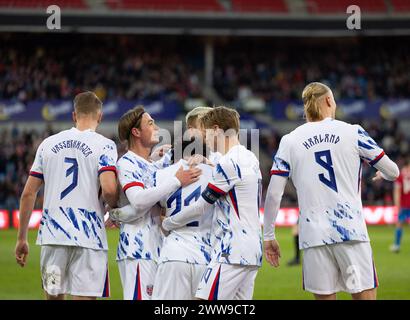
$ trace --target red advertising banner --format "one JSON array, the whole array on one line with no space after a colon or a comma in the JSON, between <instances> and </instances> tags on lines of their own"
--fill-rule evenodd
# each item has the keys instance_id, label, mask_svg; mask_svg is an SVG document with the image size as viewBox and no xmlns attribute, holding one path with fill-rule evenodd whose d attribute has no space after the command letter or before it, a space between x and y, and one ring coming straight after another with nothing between
<instances>
[{"instance_id":1,"label":"red advertising banner","mask_svg":"<svg viewBox=\"0 0 410 320\"><path fill-rule=\"evenodd\" d=\"M396 223L398 214L397 206L365 206L363 211L367 225L387 225ZM281 208L276 221L276 226L280 227L283 226L292 226L297 223L299 212L299 208ZM42 210L34 210L31 216L29 224L29 229L34 229L38 228L41 220L42 214ZM10 224L8 212L0 209L0 230L9 228ZM14 228L18 228L19 222L19 211L14 209L12 216L12 224ZM260 209L260 221L263 225L263 208Z\"/></svg>"},{"instance_id":2,"label":"red advertising banner","mask_svg":"<svg viewBox=\"0 0 410 320\"><path fill-rule=\"evenodd\" d=\"M0 230L4 229L8 229L10 225L9 216L9 214L7 210L1 210L0 208Z\"/></svg>"},{"instance_id":3,"label":"red advertising banner","mask_svg":"<svg viewBox=\"0 0 410 320\"><path fill-rule=\"evenodd\" d=\"M392 224L396 223L397 219L398 213L397 207L393 206L367 206L363 208L363 212L367 225L381 225ZM279 210L279 212L276 221L276 226L291 226L297 223L299 212L299 208L283 208ZM262 225L263 223L263 208L261 208L260 213L260 219Z\"/></svg>"},{"instance_id":4,"label":"red advertising banner","mask_svg":"<svg viewBox=\"0 0 410 320\"><path fill-rule=\"evenodd\" d=\"M33 210L31 217L30 216L29 227L31 229L37 229L39 226L42 216L42 210ZM13 226L14 228L18 228L19 224L19 212L18 210L14 210L12 216L13 222Z\"/></svg>"}]
</instances>

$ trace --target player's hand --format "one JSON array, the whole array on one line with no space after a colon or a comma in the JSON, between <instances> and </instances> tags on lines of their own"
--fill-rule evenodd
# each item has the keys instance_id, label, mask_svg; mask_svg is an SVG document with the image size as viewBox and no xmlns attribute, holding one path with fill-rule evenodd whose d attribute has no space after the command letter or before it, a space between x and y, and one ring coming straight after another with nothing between
<instances>
[{"instance_id":1,"label":"player's hand","mask_svg":"<svg viewBox=\"0 0 410 320\"><path fill-rule=\"evenodd\" d=\"M116 221L113 220L109 217L105 222L105 227L108 228L118 228L120 227L120 223Z\"/></svg>"},{"instance_id":2,"label":"player's hand","mask_svg":"<svg viewBox=\"0 0 410 320\"><path fill-rule=\"evenodd\" d=\"M120 208L114 208L109 211L109 219L106 221L110 220L117 226L119 226L119 224L121 221L120 216L121 212Z\"/></svg>"},{"instance_id":3,"label":"player's hand","mask_svg":"<svg viewBox=\"0 0 410 320\"><path fill-rule=\"evenodd\" d=\"M203 163L209 165L214 166L213 163L204 156L200 154L196 154L192 156L188 159L188 165L191 167L195 166L201 163Z\"/></svg>"},{"instance_id":4,"label":"player's hand","mask_svg":"<svg viewBox=\"0 0 410 320\"><path fill-rule=\"evenodd\" d=\"M184 170L182 166L178 169L178 170L175 175L176 177L180 182L182 187L186 186L194 182L198 181L200 176L202 172L200 169L196 168L191 168L187 170Z\"/></svg>"},{"instance_id":5,"label":"player's hand","mask_svg":"<svg viewBox=\"0 0 410 320\"><path fill-rule=\"evenodd\" d=\"M16 262L22 267L24 267L26 263L29 252L29 246L27 241L23 240L18 240L16 245L15 252Z\"/></svg>"},{"instance_id":6,"label":"player's hand","mask_svg":"<svg viewBox=\"0 0 410 320\"><path fill-rule=\"evenodd\" d=\"M372 181L376 182L377 181L383 180L384 178L383 179L381 171L377 171L375 175L372 179Z\"/></svg>"},{"instance_id":7,"label":"player's hand","mask_svg":"<svg viewBox=\"0 0 410 320\"><path fill-rule=\"evenodd\" d=\"M279 244L276 240L271 240L267 241L264 241L264 247L265 257L266 259L272 266L277 267L279 266L279 259L281 256Z\"/></svg>"},{"instance_id":8,"label":"player's hand","mask_svg":"<svg viewBox=\"0 0 410 320\"><path fill-rule=\"evenodd\" d=\"M201 163L205 163L206 162L206 158L202 155L200 154L196 154L190 157L189 158L187 162L190 167L193 167Z\"/></svg>"},{"instance_id":9,"label":"player's hand","mask_svg":"<svg viewBox=\"0 0 410 320\"><path fill-rule=\"evenodd\" d=\"M150 156L151 160L156 161L162 158L166 152L168 152L172 147L173 146L169 144L165 144L161 146L154 149Z\"/></svg>"}]
</instances>

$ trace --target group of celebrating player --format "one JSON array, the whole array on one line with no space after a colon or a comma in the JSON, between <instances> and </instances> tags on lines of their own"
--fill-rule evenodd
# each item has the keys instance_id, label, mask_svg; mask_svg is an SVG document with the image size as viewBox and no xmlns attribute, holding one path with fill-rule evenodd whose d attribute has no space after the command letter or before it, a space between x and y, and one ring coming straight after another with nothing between
<instances>
[{"instance_id":1,"label":"group of celebrating player","mask_svg":"<svg viewBox=\"0 0 410 320\"><path fill-rule=\"evenodd\" d=\"M40 144L20 202L20 223L16 248L16 262L24 267L28 253L27 230L38 190L45 184L43 214L37 240L41 248L41 271L43 288L48 299L62 299L67 294L76 299L91 299L109 295L109 288L106 226L118 225L120 229L117 259L123 290L123 298L129 300L166 299L252 299L255 279L262 262L263 246L267 261L276 268L279 264L280 250L275 235L274 226L286 182L291 178L297 190L300 213L300 248L304 250L303 271L303 287L314 294L317 299L335 299L338 291L350 292L354 299L375 299L378 283L362 209L360 190L362 160L379 170L374 179L395 180L399 174L398 168L362 127L335 120L336 104L330 89L320 82L307 85L302 94L307 122L282 138L279 149L274 158L264 211L263 243L259 216L262 177L257 157L239 142L240 116L234 109L223 107L197 107L186 115L189 142L177 141L170 150L159 148L154 152L160 159L154 159L152 150L159 142L159 128L141 105L124 113L118 123L118 137L128 145L128 151L117 162L117 151L114 142L95 132L102 117L102 103L92 92L84 92L75 97L73 117L76 126L49 137ZM104 215L108 209L110 217L104 223Z\"/></svg>"}]
</instances>

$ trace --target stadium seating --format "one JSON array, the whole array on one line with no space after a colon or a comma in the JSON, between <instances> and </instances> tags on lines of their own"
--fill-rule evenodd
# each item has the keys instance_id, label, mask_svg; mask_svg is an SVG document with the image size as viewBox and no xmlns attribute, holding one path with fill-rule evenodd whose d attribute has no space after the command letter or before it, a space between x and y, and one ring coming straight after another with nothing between
<instances>
[{"instance_id":1,"label":"stadium seating","mask_svg":"<svg viewBox=\"0 0 410 320\"><path fill-rule=\"evenodd\" d=\"M85 0L0 0L0 7L26 8L45 8L51 5L57 5L63 8L83 9L88 7Z\"/></svg>"},{"instance_id":2,"label":"stadium seating","mask_svg":"<svg viewBox=\"0 0 410 320\"><path fill-rule=\"evenodd\" d=\"M286 13L288 12L288 8L284 0L255 0L251 1L247 0L232 0L232 11L239 12L265 12Z\"/></svg>"},{"instance_id":3,"label":"stadium seating","mask_svg":"<svg viewBox=\"0 0 410 320\"><path fill-rule=\"evenodd\" d=\"M336 0L332 1L324 0L306 0L306 5L308 12L313 13L325 14L330 13L346 13L346 8L353 4L359 6L361 9L362 13L383 13L387 12L386 4L385 4L384 0L358 0L354 1L348 0Z\"/></svg>"},{"instance_id":4,"label":"stadium seating","mask_svg":"<svg viewBox=\"0 0 410 320\"><path fill-rule=\"evenodd\" d=\"M410 12L410 1L408 0L391 0L391 3L395 12Z\"/></svg>"},{"instance_id":5,"label":"stadium seating","mask_svg":"<svg viewBox=\"0 0 410 320\"><path fill-rule=\"evenodd\" d=\"M204 0L200 1L194 0L107 0L106 4L109 8L114 9L150 10L171 11L223 11L224 9L217 0Z\"/></svg>"}]
</instances>

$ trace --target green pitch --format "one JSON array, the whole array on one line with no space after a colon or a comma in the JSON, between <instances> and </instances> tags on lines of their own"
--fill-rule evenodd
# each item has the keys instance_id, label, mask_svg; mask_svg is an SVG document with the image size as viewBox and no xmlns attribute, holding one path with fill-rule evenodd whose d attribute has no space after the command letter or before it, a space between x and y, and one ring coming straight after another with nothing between
<instances>
[{"instance_id":1,"label":"green pitch","mask_svg":"<svg viewBox=\"0 0 410 320\"><path fill-rule=\"evenodd\" d=\"M404 230L402 250L399 254L393 254L388 250L393 238L394 226L381 226L379 227L370 227L369 231L372 242L374 257L380 285L378 292L378 299L410 299L410 227L407 226ZM22 269L15 263L14 250L16 235L16 230L8 230L0 232L0 299L43 299L43 294L41 288L39 264L40 249L35 243L37 232L32 230L29 234L30 250L28 265ZM272 268L265 261L256 278L254 299L312 299L312 295L302 290L301 266L291 267L286 266L286 262L293 257L293 250L291 232L289 228L278 228L277 231L282 253L281 266L277 269ZM121 284L115 258L118 230L110 230L108 234L110 250L109 254L110 266L111 299L122 299ZM345 294L340 294L339 299L345 299L350 297Z\"/></svg>"}]
</instances>

